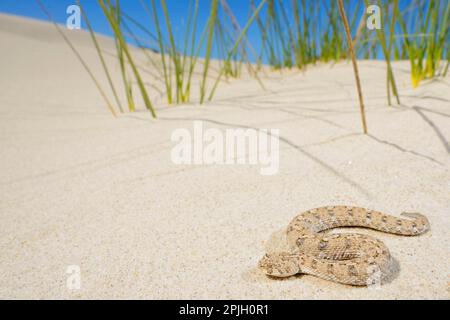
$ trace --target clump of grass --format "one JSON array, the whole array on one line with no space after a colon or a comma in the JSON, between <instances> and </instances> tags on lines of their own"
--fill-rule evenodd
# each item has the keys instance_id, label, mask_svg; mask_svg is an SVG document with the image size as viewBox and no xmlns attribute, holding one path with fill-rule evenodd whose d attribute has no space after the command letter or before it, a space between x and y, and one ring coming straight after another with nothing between
<instances>
[{"instance_id":1,"label":"clump of grass","mask_svg":"<svg viewBox=\"0 0 450 320\"><path fill-rule=\"evenodd\" d=\"M409 14L410 19L415 21L413 30L408 30L408 27L401 12L397 11L397 18L404 36L404 46L409 58L411 67L411 81L414 88L418 86L423 79L435 77L442 58L444 56L448 39L450 6L450 2L440 1L433 1L425 2L415 1L415 12ZM441 12L445 13L442 15L438 14ZM425 60L425 67L423 64Z\"/></svg>"},{"instance_id":2,"label":"clump of grass","mask_svg":"<svg viewBox=\"0 0 450 320\"><path fill-rule=\"evenodd\" d=\"M257 55L247 36L245 34L240 45L240 52L236 51L231 60L231 62L224 61L224 72L227 77L230 76L236 78L241 75L241 69L244 63L246 63L249 73L257 79L263 88L264 87L258 76L258 74L250 60L250 55L255 59ZM221 53L222 60L226 60L226 51L235 40L234 35L239 35L242 31L242 29L226 0L220 0L221 7L229 19L232 26L233 32L226 28L225 22L221 23L221 19L217 19L217 24L218 46ZM250 54L246 51L248 46Z\"/></svg>"},{"instance_id":3,"label":"clump of grass","mask_svg":"<svg viewBox=\"0 0 450 320\"><path fill-rule=\"evenodd\" d=\"M97 0L104 14L113 30L115 37L119 44L121 49L125 55L130 66L132 70L137 82L144 102L146 107L151 113L154 118L156 118L156 114L153 107L142 79L131 54L129 50L126 42L121 31L119 22L117 19L117 15L114 15L114 8L109 0Z\"/></svg>"},{"instance_id":4,"label":"clump of grass","mask_svg":"<svg viewBox=\"0 0 450 320\"><path fill-rule=\"evenodd\" d=\"M380 1L376 3L382 10L383 29L372 32L365 27L365 10L369 2L343 0L343 5L346 12L351 12L348 23L350 31L356 34L353 43L357 57L368 59L377 59L380 51L383 55L387 65L387 81L388 103L391 104L391 91L395 97L396 103L401 104L392 67L392 54L394 59L411 59L411 75L414 88L425 78L430 78L446 73L448 64L440 68L441 60L448 55L446 47L448 40L450 5L449 1L434 1L412 0L404 13L400 12L398 1ZM303 68L318 61L329 62L347 58L347 49L343 40L345 31L337 21L339 16L338 1L317 1L295 0L291 2L276 0L270 0L265 15L256 18L261 39L261 52L257 63L265 59L275 69L295 66ZM406 24L402 16L407 12L410 23ZM253 0L249 3L254 10Z\"/></svg>"},{"instance_id":5,"label":"clump of grass","mask_svg":"<svg viewBox=\"0 0 450 320\"><path fill-rule=\"evenodd\" d=\"M192 79L198 60L199 54L206 36L208 37L207 44L206 55L202 62L204 66L202 79L200 83L200 101L204 101L207 77L209 69L210 54L213 43L212 38L214 32L215 20L217 13L218 0L213 0L210 18L197 43L198 13L199 2L196 0L194 6L190 5L190 9L188 13L188 22L184 38L184 47L180 51L175 42L171 25L169 12L165 0L160 0L161 7L163 11L166 30L169 38L167 42L162 33L162 24L158 18L157 7L155 0L151 0L151 10L144 1L140 0L143 6L152 18L153 24L156 30L156 38L158 43L168 104L186 102L190 100ZM175 78L175 84L172 83ZM187 56L188 51L191 53Z\"/></svg>"},{"instance_id":6,"label":"clump of grass","mask_svg":"<svg viewBox=\"0 0 450 320\"><path fill-rule=\"evenodd\" d=\"M225 0L215 0L211 1L209 17L203 30L198 37L198 22L199 0L190 1L187 16L187 22L181 48L175 41L171 23L170 13L164 0L159 1L164 18L162 22L158 15L158 8L156 0L151 0L151 8L144 0L140 0L142 5L149 16L156 31L155 39L157 40L168 104L181 103L190 101L194 71L201 61L202 67L199 82L199 102L203 103L213 95L219 81L214 84L208 96L208 84L211 78L211 61L213 48L217 47L222 58L219 62L219 70L215 70L219 75L219 80L222 75L237 77L241 74L242 61L246 60L251 74L260 81L249 61L244 44L239 52L234 48L230 49L236 41L241 45L245 41L249 44L245 36L234 38L234 34L226 26L226 22L220 19L220 9L224 10L230 19L235 32L240 29L232 13ZM206 52L200 61L199 57L202 49ZM232 55L228 54L231 49ZM166 32L162 32L164 27Z\"/></svg>"},{"instance_id":7,"label":"clump of grass","mask_svg":"<svg viewBox=\"0 0 450 320\"><path fill-rule=\"evenodd\" d=\"M408 58L411 65L411 77L414 88L423 79L447 74L449 66L448 59L450 53L447 47L449 26L450 3L442 1L427 2L422 0L412 0L409 6L401 12L398 0L391 2L378 0L377 4L382 8L383 28L372 32L365 28L365 6L369 5L369 1L351 1L261 0L256 7L254 0L250 0L251 14L242 29L226 0L210 0L209 16L203 31L199 31L199 0L189 0L186 29L177 44L168 5L165 0L139 0L149 17L147 23L141 23L123 11L119 0L97 0L113 31L121 75L130 112L136 109L132 88L132 81L136 81L146 107L155 115L146 87L150 85L161 94L165 94L168 104L190 102L194 82L199 88L199 103L211 100L223 78L242 76L242 66L247 65L248 73L263 85L257 73L265 61L273 68L281 71L285 68L305 69L308 65L320 62L336 62L350 57L354 66L359 95L363 126L366 130L364 107L355 58L377 59L381 51L387 66L386 80L388 104L391 105L391 91L399 105L400 101L391 61ZM84 13L85 20L120 112L122 107L98 43L87 18ZM135 64L133 52L126 41L130 36L148 58L152 69L145 69ZM246 35L255 20L261 41L260 51L256 53ZM144 84L139 70L150 74L164 85L165 92L152 84ZM158 58L154 59L142 43L152 40L157 47ZM132 28L137 28L149 38L142 41L135 34ZM217 65L211 63L215 50L220 59ZM256 60L257 69L250 62L252 57ZM194 73L198 73L199 77L194 79ZM442 66L442 60L448 61ZM341 24L340 19L346 23Z\"/></svg>"},{"instance_id":8,"label":"clump of grass","mask_svg":"<svg viewBox=\"0 0 450 320\"><path fill-rule=\"evenodd\" d=\"M229 61L236 52L239 45L245 36L249 28L258 15L261 10L265 4L267 0L262 0L259 5L254 11L252 15L249 19L239 35L236 40L233 46L229 52L227 57L224 61ZM211 100L224 73L224 69L222 68L219 73L219 74L211 91L208 100Z\"/></svg>"}]
</instances>

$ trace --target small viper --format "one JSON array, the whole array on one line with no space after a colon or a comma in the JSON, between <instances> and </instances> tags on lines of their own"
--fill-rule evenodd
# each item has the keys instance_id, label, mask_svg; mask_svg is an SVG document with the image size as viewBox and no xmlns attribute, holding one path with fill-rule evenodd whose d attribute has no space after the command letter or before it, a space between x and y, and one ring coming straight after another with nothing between
<instances>
[{"instance_id":1,"label":"small viper","mask_svg":"<svg viewBox=\"0 0 450 320\"><path fill-rule=\"evenodd\" d=\"M259 267L265 274L275 277L288 277L299 273L304 274L310 274L325 279L345 284L360 286L368 286L376 283L389 274L392 260L388 249L383 242L371 236L359 234L330 234L323 231L340 227L362 227L399 235L410 236L422 234L430 228L427 218L419 213L402 213L401 215L410 219L391 216L380 212L358 207L342 206L328 206L314 209L301 213L292 220L287 229L287 239L291 248L290 252L282 252L267 254L260 260Z\"/></svg>"}]
</instances>

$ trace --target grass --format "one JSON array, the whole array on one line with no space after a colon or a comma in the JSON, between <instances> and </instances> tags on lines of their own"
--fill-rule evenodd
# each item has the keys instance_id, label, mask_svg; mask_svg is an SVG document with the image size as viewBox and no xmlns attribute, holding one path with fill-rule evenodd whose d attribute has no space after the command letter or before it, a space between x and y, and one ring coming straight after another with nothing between
<instances>
[{"instance_id":1,"label":"grass","mask_svg":"<svg viewBox=\"0 0 450 320\"><path fill-rule=\"evenodd\" d=\"M224 62L229 62L234 54L236 53L238 47L242 40L245 36L250 26L256 18L258 15L260 11L265 4L266 0L262 0L259 6L257 7L237 38L232 48L229 52L227 57ZM216 81L212 89L208 99L211 100L219 83L224 72L223 67L220 71Z\"/></svg>"},{"instance_id":2,"label":"grass","mask_svg":"<svg viewBox=\"0 0 450 320\"><path fill-rule=\"evenodd\" d=\"M132 94L132 88L131 83L128 79L126 71L126 64L124 54L124 49L121 44L118 37L116 37L115 41L117 54L120 66L120 69L123 82L127 100L129 111L135 111L135 106ZM109 3L109 8L111 16L116 18L117 24L120 30L121 23L120 6L120 1L116 0L116 5L114 9Z\"/></svg>"},{"instance_id":3,"label":"grass","mask_svg":"<svg viewBox=\"0 0 450 320\"><path fill-rule=\"evenodd\" d=\"M109 84L114 96L115 100L120 111L123 112L123 109L119 98L116 90L111 76L107 65L103 56L101 48L93 31L90 23L85 11L84 10L79 0L77 0L77 4L80 8L85 23L88 28L91 38L94 44L95 48L97 52L103 68Z\"/></svg>"},{"instance_id":4,"label":"grass","mask_svg":"<svg viewBox=\"0 0 450 320\"><path fill-rule=\"evenodd\" d=\"M414 1L416 12L410 12L403 14L397 10L397 19L404 35L404 45L411 67L411 81L414 88L418 86L423 79L435 77L442 59L446 57L448 65L448 49L447 45L448 41L449 25L450 2L446 1L432 1L428 2ZM411 31L410 33L404 16L408 14L410 19L415 21ZM425 68L423 64L425 60ZM443 12L443 14L438 13Z\"/></svg>"},{"instance_id":5,"label":"grass","mask_svg":"<svg viewBox=\"0 0 450 320\"><path fill-rule=\"evenodd\" d=\"M206 93L206 86L207 74L208 74L211 55L211 51L213 42L213 37L216 24L217 15L218 9L218 0L212 0L210 15L207 25L207 30L208 28L207 35L208 33L207 41L205 57L202 79L200 85L200 103L203 103Z\"/></svg>"},{"instance_id":6,"label":"grass","mask_svg":"<svg viewBox=\"0 0 450 320\"><path fill-rule=\"evenodd\" d=\"M340 1L274 0L248 0L249 15L242 28L226 0L209 0L209 16L201 29L199 7L207 5L200 0L189 0L182 36L176 37L168 2L174 0L139 0L148 18L144 21L140 21L125 12L119 0L97 0L108 21L115 38L118 63L129 112L135 111L137 106L133 94L133 83L136 83L146 108L156 117L150 97L150 88L163 95L168 104L191 102L193 89L198 87L198 102L203 103L212 99L220 83L229 78L238 78L243 75L243 66L247 66L247 73L255 79L264 87L259 75L264 63L281 72L286 68L304 70L310 65L351 59L354 67L358 90L364 131L367 131L364 113L364 106L357 69L356 59L384 59L387 67L386 86L388 105L392 105L392 95L400 105L400 96L391 62L402 59L410 60L412 86L417 87L423 80L446 75L449 68L449 52L448 45L450 1L436 1L411 0L407 6L400 6L399 1L378 0L382 15L382 29L371 31L364 26L367 18L365 10L370 1L344 0ZM84 18L118 108L123 111L113 80L104 59L101 49L85 13ZM136 50L129 50L130 37L147 57L149 65L138 66L134 57ZM113 113L114 109L88 66L84 65ZM260 43L256 49L247 34L253 25ZM141 72L150 73L158 84L144 83ZM159 51L157 55L147 50L146 43L151 43ZM218 62L211 63L214 56L221 58ZM136 36L137 31L145 35L143 39ZM72 48L81 61L81 56Z\"/></svg>"},{"instance_id":7,"label":"grass","mask_svg":"<svg viewBox=\"0 0 450 320\"><path fill-rule=\"evenodd\" d=\"M383 20L388 20L389 14L389 6L386 6L384 14L381 17L385 16L387 18L382 20L381 24L382 28L380 29L376 29L376 33L383 52L384 56L387 66L387 89L388 105L392 105L390 91L391 89L396 98L398 104L400 104L400 99L398 93L394 75L391 63L391 54L392 50L393 34L395 23L395 15L398 5L398 1L394 0L393 5L394 11L391 18L392 20L391 24L388 27ZM389 44L386 43L386 30L387 26L389 29ZM368 0L365 0L366 6L370 5ZM378 5L381 9L381 4L380 0L378 0Z\"/></svg>"},{"instance_id":8,"label":"grass","mask_svg":"<svg viewBox=\"0 0 450 320\"><path fill-rule=\"evenodd\" d=\"M362 125L364 134L368 133L366 121L364 102L357 64L356 57L353 47L353 41L351 36L350 29L347 18L343 2L342 0L338 0L338 5L341 18L346 32L347 42L349 49L352 61L353 67L357 88L359 101L360 105L360 109Z\"/></svg>"},{"instance_id":9,"label":"grass","mask_svg":"<svg viewBox=\"0 0 450 320\"><path fill-rule=\"evenodd\" d=\"M128 46L123 36L117 16L114 15L114 8L109 0L98 0L98 2L103 11L103 12L114 32L115 38L119 45L122 51L125 55L137 81L144 102L146 107L151 113L154 118L156 118L156 114L153 107L142 79L138 70L135 64L132 56L128 48ZM129 88L127 84L126 86L127 90Z\"/></svg>"},{"instance_id":10,"label":"grass","mask_svg":"<svg viewBox=\"0 0 450 320\"><path fill-rule=\"evenodd\" d=\"M371 31L365 28L365 7L360 4L369 5L369 1L343 1L342 5L350 17L348 23L350 34L356 34L352 41L357 58L378 59L381 52L387 65L387 90L388 104L391 105L391 91L399 105L401 103L392 66L392 60L407 59L411 60L411 77L413 87L417 87L422 80L445 74L448 70L448 40L450 1L434 1L412 0L407 8L400 12L399 1L379 1L375 3L381 8L382 30ZM257 21L262 45L258 61L266 60L275 69L295 66L300 69L319 62L337 61L348 58L348 42L343 41L345 31L339 23L338 1L315 1L295 0L291 2L270 0L265 17L258 17ZM441 67L441 60L447 60L446 65ZM405 15L413 24L405 23ZM290 16L284 13L291 12Z\"/></svg>"}]
</instances>

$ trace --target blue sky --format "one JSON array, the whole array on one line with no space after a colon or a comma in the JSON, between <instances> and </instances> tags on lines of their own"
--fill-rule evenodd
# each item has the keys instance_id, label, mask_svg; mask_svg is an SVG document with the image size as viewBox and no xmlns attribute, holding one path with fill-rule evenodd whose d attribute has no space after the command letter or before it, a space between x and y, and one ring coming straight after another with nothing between
<instances>
[{"instance_id":1,"label":"blue sky","mask_svg":"<svg viewBox=\"0 0 450 320\"><path fill-rule=\"evenodd\" d=\"M35 0L0 0L0 12L29 17L44 20L48 19L36 3ZM182 43L187 14L190 0L166 0L170 14L172 27L175 34L175 42ZM89 18L93 28L96 32L107 35L112 35L112 32L98 5L96 0L80 0ZM150 29L155 34L152 20L145 11L142 6L140 0L121 0L121 6L123 11ZM41 0L47 9L58 23L65 24L67 17L66 8L70 5L75 4L76 0ZM228 5L230 6L241 27L245 24L251 14L250 9L250 0L227 0ZM208 19L211 2L210 0L199 0L199 14L198 18L199 24L198 28L200 34ZM256 51L260 53L261 40L256 23L253 24L248 33L249 38ZM144 45L155 48L158 46L154 43L150 42L149 37L138 29L134 28L133 29L137 36L143 39L147 39ZM407 6L412 1L406 0L400 0L400 6L401 10ZM158 0L158 15L163 22L163 14ZM354 8L356 1L363 1L361 0L352 0L350 5ZM284 0L286 5L290 6L291 0ZM256 6L261 0L254 0ZM147 3L150 4L150 0L143 0ZM336 0L326 0L328 3ZM81 28L85 28L84 22ZM317 0L306 0L309 1L319 1ZM212 56L216 56L215 51Z\"/></svg>"},{"instance_id":2,"label":"blue sky","mask_svg":"<svg viewBox=\"0 0 450 320\"><path fill-rule=\"evenodd\" d=\"M34 0L0 0L0 12L29 17L42 20L48 20ZM81 3L86 12L95 31L107 35L112 35L112 31L103 15L99 6L95 0L81 0ZM189 0L166 0L172 24L176 37L181 35L187 14L189 5ZM144 10L139 0L123 0L120 2L122 8L125 12L144 25L152 28L153 24L148 15ZM41 0L44 5L58 23L64 24L67 18L66 9L68 6L77 3L73 0ZM237 19L241 24L245 24L249 16L249 0L228 0L227 3L232 9ZM199 0L199 10L198 17L200 31L208 19L211 0ZM158 5L160 20L163 21L163 14L158 1L156 1ZM145 0L147 4L151 5L149 0ZM256 6L260 0L255 0ZM86 27L82 22L82 28ZM139 36L143 35L136 32Z\"/></svg>"}]
</instances>

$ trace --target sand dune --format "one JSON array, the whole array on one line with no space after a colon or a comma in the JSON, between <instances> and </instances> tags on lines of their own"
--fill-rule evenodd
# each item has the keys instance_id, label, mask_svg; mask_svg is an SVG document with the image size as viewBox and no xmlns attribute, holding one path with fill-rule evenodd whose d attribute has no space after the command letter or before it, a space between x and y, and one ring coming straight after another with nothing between
<instances>
[{"instance_id":1,"label":"sand dune","mask_svg":"<svg viewBox=\"0 0 450 320\"><path fill-rule=\"evenodd\" d=\"M0 64L0 146L2 151L0 177L0 298L231 298L268 299L449 298L450 224L450 78L425 82L417 89L411 89L407 62L393 63L403 106L387 107L385 62L359 61L370 135L362 135L357 98L351 64L318 65L303 72L268 72L263 79L266 90L246 78L221 85L213 102L200 106L195 103L168 107L155 89L151 96L157 107L158 119L153 120L140 102L140 111L112 117L85 71L50 24L0 14L0 40L3 49ZM403 211L421 212L429 218L432 230L421 237L401 237L363 230L357 232L375 235L387 244L400 267L395 279L378 289L357 288L336 284L309 276L300 276L281 281L270 280L255 269L270 237L285 226L300 211L333 203L368 207L396 215ZM206 128L274 128L280 130L280 165L278 175L262 176L257 165L176 165L170 160L172 131L181 128L192 129L194 120L201 120ZM88 34L81 31L67 31L74 43L102 80L102 69ZM66 285L69 265L80 265L81 290L69 290ZM102 45L113 52L113 41L102 37ZM106 58L119 76L119 69L112 54ZM146 82L162 87L151 75L146 74Z\"/></svg>"}]
</instances>

